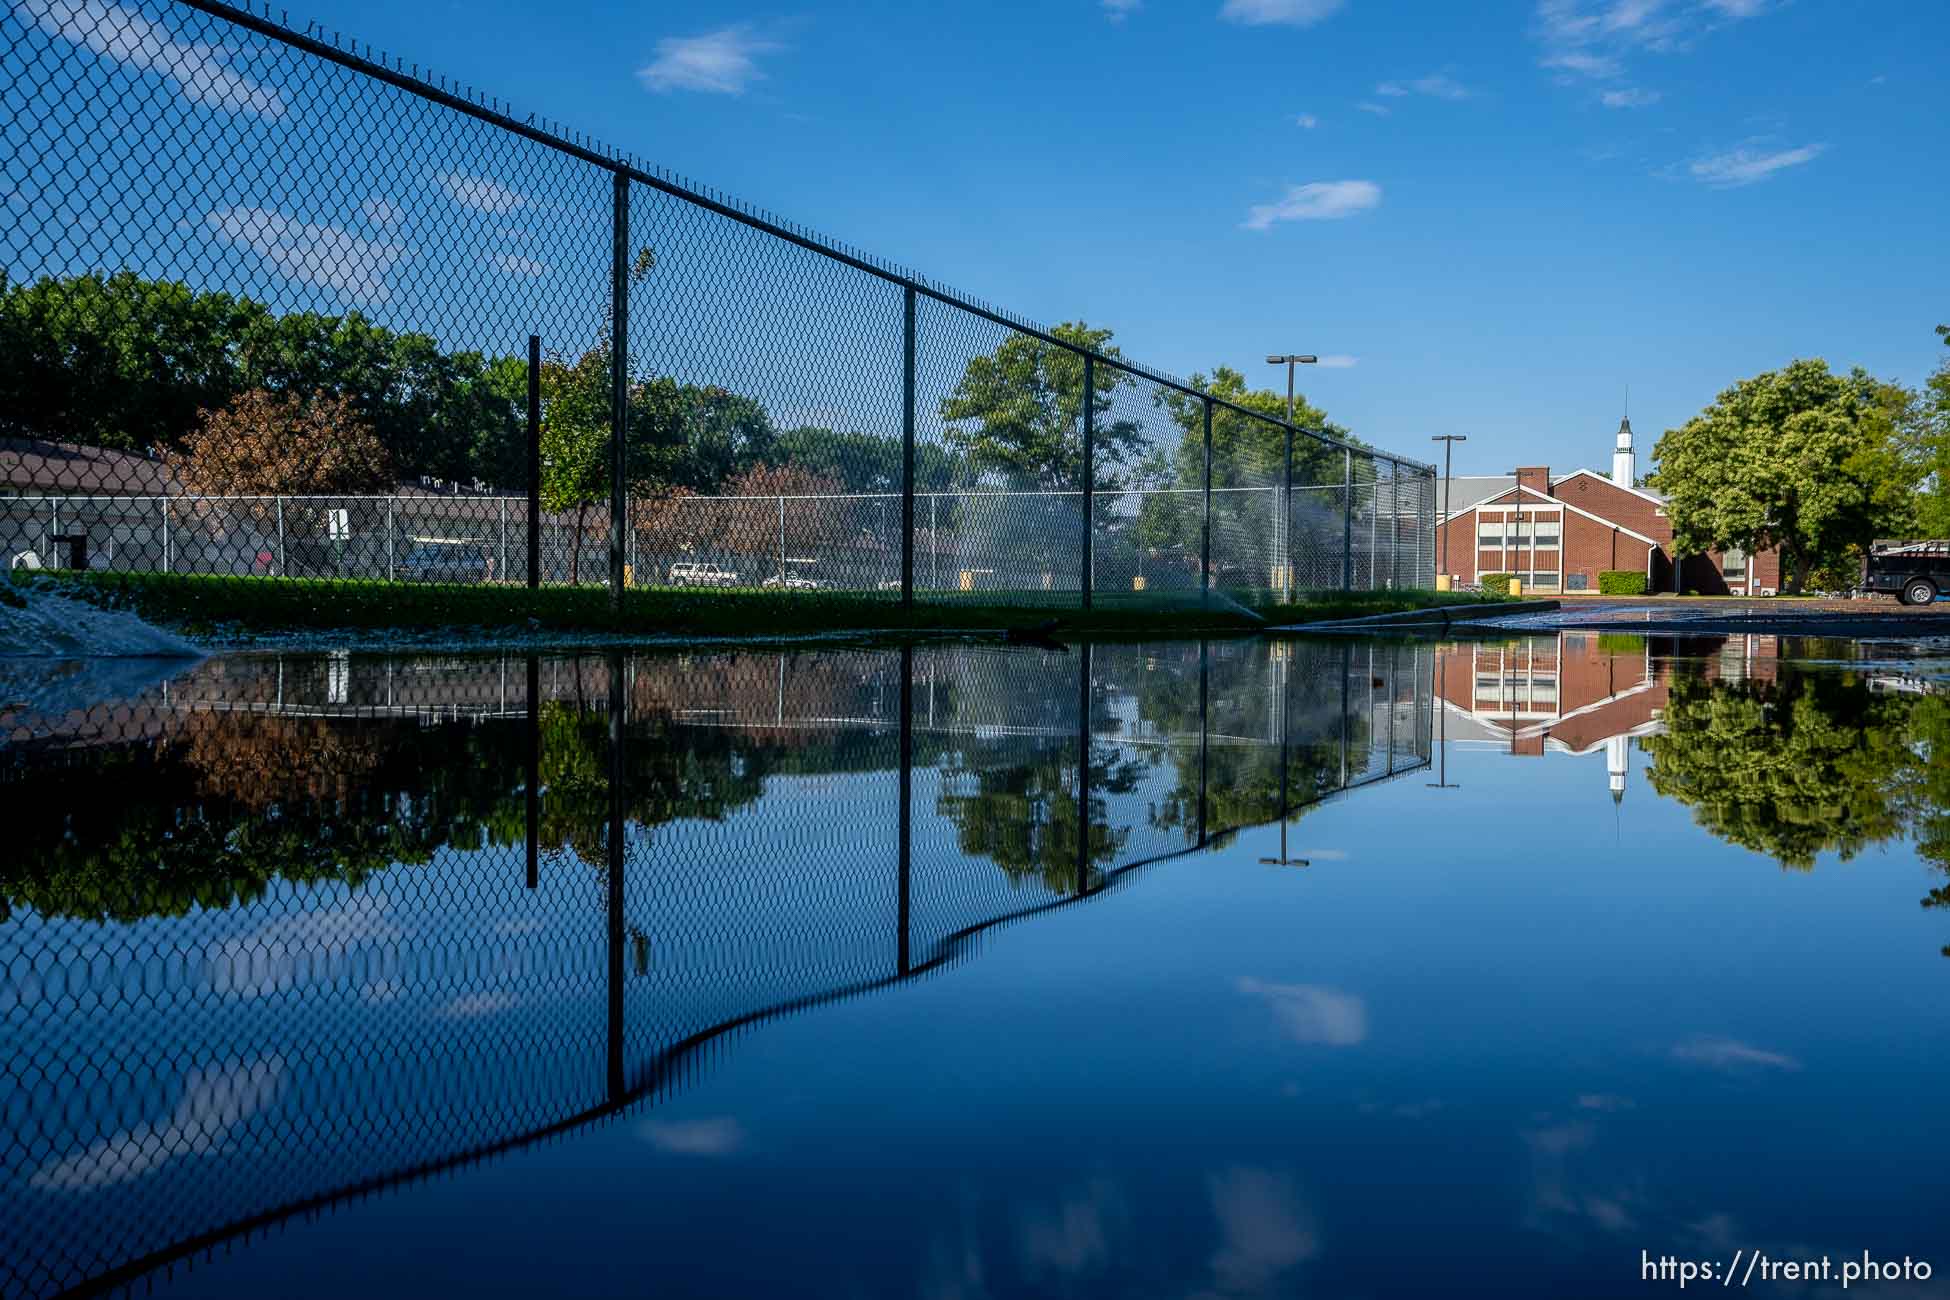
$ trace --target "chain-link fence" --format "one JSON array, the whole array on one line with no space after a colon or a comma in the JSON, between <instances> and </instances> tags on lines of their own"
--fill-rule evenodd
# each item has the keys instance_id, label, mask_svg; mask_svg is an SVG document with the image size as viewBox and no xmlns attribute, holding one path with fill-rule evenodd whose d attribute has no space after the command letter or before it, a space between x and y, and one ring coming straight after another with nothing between
<instances>
[{"instance_id":1,"label":"chain-link fence","mask_svg":"<svg viewBox=\"0 0 1950 1300\"><path fill-rule=\"evenodd\" d=\"M212 0L17 0L0 12L0 543L11 567L344 582L607 584L619 603L629 587L831 589L912 599L1065 605L1183 599L1216 589L1252 601L1314 591L1431 584L1431 469L1301 428L1136 365L1083 325L1045 330L577 137L340 35Z\"/></svg>"},{"instance_id":2,"label":"chain-link fence","mask_svg":"<svg viewBox=\"0 0 1950 1300\"><path fill-rule=\"evenodd\" d=\"M0 1292L28 1297L129 1279L295 1213L382 1189L656 1101L750 1024L939 970L969 956L986 930L1138 880L1145 865L1428 762L1432 647L1173 643L1038 652L974 646L868 651L583 658L315 656L212 661L113 704L69 714L56 703L0 709L0 800L10 844L0 875L0 1200Z\"/></svg>"}]
</instances>

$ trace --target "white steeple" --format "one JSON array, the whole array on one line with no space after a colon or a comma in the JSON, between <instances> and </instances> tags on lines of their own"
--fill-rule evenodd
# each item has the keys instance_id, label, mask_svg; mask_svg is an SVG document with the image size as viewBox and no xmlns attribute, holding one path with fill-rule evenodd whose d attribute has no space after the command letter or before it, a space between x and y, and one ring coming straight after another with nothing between
<instances>
[{"instance_id":1,"label":"white steeple","mask_svg":"<svg viewBox=\"0 0 1950 1300\"><path fill-rule=\"evenodd\" d=\"M1621 803L1625 793L1630 740L1627 736L1619 735L1606 739L1608 784L1614 804Z\"/></svg>"},{"instance_id":2,"label":"white steeple","mask_svg":"<svg viewBox=\"0 0 1950 1300\"><path fill-rule=\"evenodd\" d=\"M1614 483L1627 488L1635 486L1635 459L1631 426L1627 417L1622 419L1616 438L1612 467L1611 478Z\"/></svg>"}]
</instances>

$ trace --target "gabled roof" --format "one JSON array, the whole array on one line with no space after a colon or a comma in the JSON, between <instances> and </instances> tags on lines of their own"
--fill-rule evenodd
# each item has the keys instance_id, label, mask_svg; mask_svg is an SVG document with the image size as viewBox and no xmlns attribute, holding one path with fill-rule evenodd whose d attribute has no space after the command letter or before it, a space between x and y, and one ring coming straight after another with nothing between
<instances>
[{"instance_id":1,"label":"gabled roof","mask_svg":"<svg viewBox=\"0 0 1950 1300\"><path fill-rule=\"evenodd\" d=\"M1557 484L1582 475L1588 476L1607 485L1640 497L1663 507L1667 500L1661 495L1645 489L1617 484L1609 476L1590 469L1582 467L1554 477L1551 482L1554 488Z\"/></svg>"},{"instance_id":2,"label":"gabled roof","mask_svg":"<svg viewBox=\"0 0 1950 1300\"><path fill-rule=\"evenodd\" d=\"M1549 506L1559 507L1595 521L1656 549L1661 547L1661 543L1620 523L1578 506L1562 498L1553 497L1524 486L1514 490ZM1468 507L1456 509L1439 520L1438 524L1445 524L1482 506L1503 504L1502 498L1510 492L1476 502Z\"/></svg>"}]
</instances>

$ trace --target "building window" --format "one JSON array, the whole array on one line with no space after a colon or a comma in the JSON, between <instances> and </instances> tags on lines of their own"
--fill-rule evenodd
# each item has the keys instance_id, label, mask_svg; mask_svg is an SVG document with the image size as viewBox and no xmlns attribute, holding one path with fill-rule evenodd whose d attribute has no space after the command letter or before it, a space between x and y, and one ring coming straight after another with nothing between
<instances>
[{"instance_id":1,"label":"building window","mask_svg":"<svg viewBox=\"0 0 1950 1300\"><path fill-rule=\"evenodd\" d=\"M1722 561L1722 572L1727 579L1744 579L1747 571L1747 556L1741 548L1732 548L1724 553Z\"/></svg>"},{"instance_id":2,"label":"building window","mask_svg":"<svg viewBox=\"0 0 1950 1300\"><path fill-rule=\"evenodd\" d=\"M1565 576L1565 590L1570 591L1582 591L1587 590L1588 575L1583 573L1572 573Z\"/></svg>"},{"instance_id":3,"label":"building window","mask_svg":"<svg viewBox=\"0 0 1950 1300\"><path fill-rule=\"evenodd\" d=\"M1501 548L1503 544L1503 526L1501 520L1483 520L1478 523L1479 548Z\"/></svg>"}]
</instances>

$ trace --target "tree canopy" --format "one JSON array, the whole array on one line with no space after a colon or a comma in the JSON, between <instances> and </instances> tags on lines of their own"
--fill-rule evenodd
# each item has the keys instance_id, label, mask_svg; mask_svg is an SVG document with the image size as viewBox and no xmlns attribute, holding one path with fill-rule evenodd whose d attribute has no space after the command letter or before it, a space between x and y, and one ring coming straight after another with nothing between
<instances>
[{"instance_id":1,"label":"tree canopy","mask_svg":"<svg viewBox=\"0 0 1950 1300\"><path fill-rule=\"evenodd\" d=\"M1666 497L1677 551L1683 554L1737 548L1752 552L1781 547L1786 591L1799 592L1811 570L1865 548L1873 537L1900 531L1907 490L1893 492L1884 455L1903 419L1901 391L1858 371L1839 377L1822 360L1798 360L1781 369L1743 380L1722 392L1701 414L1661 437L1654 451L1659 466L1651 481Z\"/></svg>"},{"instance_id":2,"label":"tree canopy","mask_svg":"<svg viewBox=\"0 0 1950 1300\"><path fill-rule=\"evenodd\" d=\"M971 357L957 386L939 405L948 445L968 458L971 468L1017 490L1078 490L1082 475L1085 359L1080 348L1114 360L1122 355L1110 342L1112 331L1074 322L1057 326L1050 332L1071 347L1014 332L992 353ZM1116 391L1132 378L1114 365L1096 366L1093 378L1093 466L1099 488L1115 487L1120 469L1141 448L1142 432L1136 421L1114 416Z\"/></svg>"}]
</instances>

